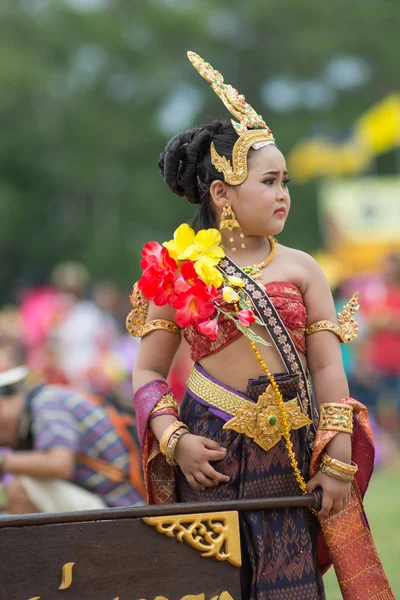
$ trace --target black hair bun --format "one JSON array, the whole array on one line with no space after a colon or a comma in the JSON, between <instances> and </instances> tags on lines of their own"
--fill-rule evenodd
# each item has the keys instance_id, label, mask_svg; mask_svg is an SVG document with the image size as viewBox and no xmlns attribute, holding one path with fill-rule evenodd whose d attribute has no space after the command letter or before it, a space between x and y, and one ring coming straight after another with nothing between
<instances>
[{"instance_id":1,"label":"black hair bun","mask_svg":"<svg viewBox=\"0 0 400 600\"><path fill-rule=\"evenodd\" d=\"M181 197L185 196L191 203L196 204L201 203L201 195L199 189L199 164L202 158L209 152L211 142L216 135L224 128L224 123L216 119L202 128L193 128L183 133L177 135L169 141L165 150L160 156L158 164L162 177L172 192Z\"/></svg>"}]
</instances>

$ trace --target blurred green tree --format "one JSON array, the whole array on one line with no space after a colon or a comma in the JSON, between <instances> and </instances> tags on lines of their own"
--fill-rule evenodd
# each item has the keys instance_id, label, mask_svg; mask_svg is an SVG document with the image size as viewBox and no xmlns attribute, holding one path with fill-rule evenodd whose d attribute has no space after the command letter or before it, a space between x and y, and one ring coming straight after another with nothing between
<instances>
[{"instance_id":1,"label":"blurred green tree","mask_svg":"<svg viewBox=\"0 0 400 600\"><path fill-rule=\"evenodd\" d=\"M110 278L128 286L138 275L139 253L145 240L169 238L176 225L192 216L194 207L169 193L158 174L157 159L167 140L178 131L225 113L223 106L186 60L186 49L193 49L223 73L226 81L237 87L266 119L284 153L305 134L323 130L337 135L374 102L399 87L398 50L400 4L394 0L335 0L329 3L312 0L254 0L243 2L220 0L131 0L3 0L0 7L0 245L1 256L0 287L3 301L27 278L46 277L54 264L63 259L82 259L94 277ZM292 214L280 241L313 252L320 244L316 210L316 183L292 187Z\"/></svg>"}]
</instances>

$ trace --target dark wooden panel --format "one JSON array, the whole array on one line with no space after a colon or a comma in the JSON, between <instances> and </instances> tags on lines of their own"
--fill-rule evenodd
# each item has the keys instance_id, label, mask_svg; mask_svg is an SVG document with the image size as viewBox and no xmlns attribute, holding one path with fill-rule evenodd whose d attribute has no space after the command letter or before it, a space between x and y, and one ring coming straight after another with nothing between
<instances>
[{"instance_id":1,"label":"dark wooden panel","mask_svg":"<svg viewBox=\"0 0 400 600\"><path fill-rule=\"evenodd\" d=\"M311 494L280 498L265 498L246 500L229 500L214 502L197 502L118 508L109 508L86 511L63 513L47 513L19 515L0 517L0 528L24 525L36 525L84 521L96 521L110 519L121 519L167 515L185 514L220 511L242 511L261 510L279 508L288 508L297 506L312 507L319 511L322 501L322 488L318 488Z\"/></svg>"},{"instance_id":2,"label":"dark wooden panel","mask_svg":"<svg viewBox=\"0 0 400 600\"><path fill-rule=\"evenodd\" d=\"M42 600L101 600L152 600L157 596L163 596L171 600L178 600L186 595L205 594L205 600L209 600L223 591L228 591L234 600L240 600L239 569L226 561L220 562L213 558L203 558L200 553L185 542L180 543L159 533L140 519L123 519L106 521L34 525L0 528L0 598L6 600L27 600L38 597ZM72 585L67 589L60 591L62 565L74 561Z\"/></svg>"}]
</instances>

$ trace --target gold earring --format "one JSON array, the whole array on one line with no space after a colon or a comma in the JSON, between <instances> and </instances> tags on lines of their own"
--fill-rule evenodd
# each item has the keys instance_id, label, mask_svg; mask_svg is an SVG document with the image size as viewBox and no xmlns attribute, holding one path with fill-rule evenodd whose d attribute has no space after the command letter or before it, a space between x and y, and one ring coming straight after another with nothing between
<instances>
[{"instance_id":1,"label":"gold earring","mask_svg":"<svg viewBox=\"0 0 400 600\"><path fill-rule=\"evenodd\" d=\"M236 227L240 232L240 237L243 241L244 235L242 232L240 224L237 220L234 212L230 205L226 204L223 207L223 211L221 217L220 226L220 230L227 228L231 235L229 239L230 244L234 242L233 235L233 231ZM246 247L244 242L241 243L241 248L245 249ZM232 252L236 252L236 248L234 246L231 248Z\"/></svg>"}]
</instances>

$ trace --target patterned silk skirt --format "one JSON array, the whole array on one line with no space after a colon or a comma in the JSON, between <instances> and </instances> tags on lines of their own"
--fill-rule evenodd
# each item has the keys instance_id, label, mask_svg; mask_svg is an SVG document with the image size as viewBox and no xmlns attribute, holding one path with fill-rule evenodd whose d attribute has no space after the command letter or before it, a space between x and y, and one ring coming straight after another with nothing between
<instances>
[{"instance_id":1,"label":"patterned silk skirt","mask_svg":"<svg viewBox=\"0 0 400 600\"><path fill-rule=\"evenodd\" d=\"M242 554L241 580L242 590L242 600L321 600L325 598L321 574L317 566L316 550L317 520L307 508L291 508L241 512L240 519ZM230 477L229 482L201 491L191 487L182 472L178 468L177 481L178 501L212 501L277 497L299 495L300 491L294 475L283 438L267 452L257 445L248 437L223 428L224 420L194 398L187 391L181 407L181 418L188 426L191 433L212 439L227 449L227 456L221 461L212 463L215 469ZM306 427L292 432L292 443L302 473L307 481L310 461L305 438ZM250 380L246 396L254 402L266 388L265 377L258 380ZM284 389L284 400L292 399L297 392Z\"/></svg>"}]
</instances>

